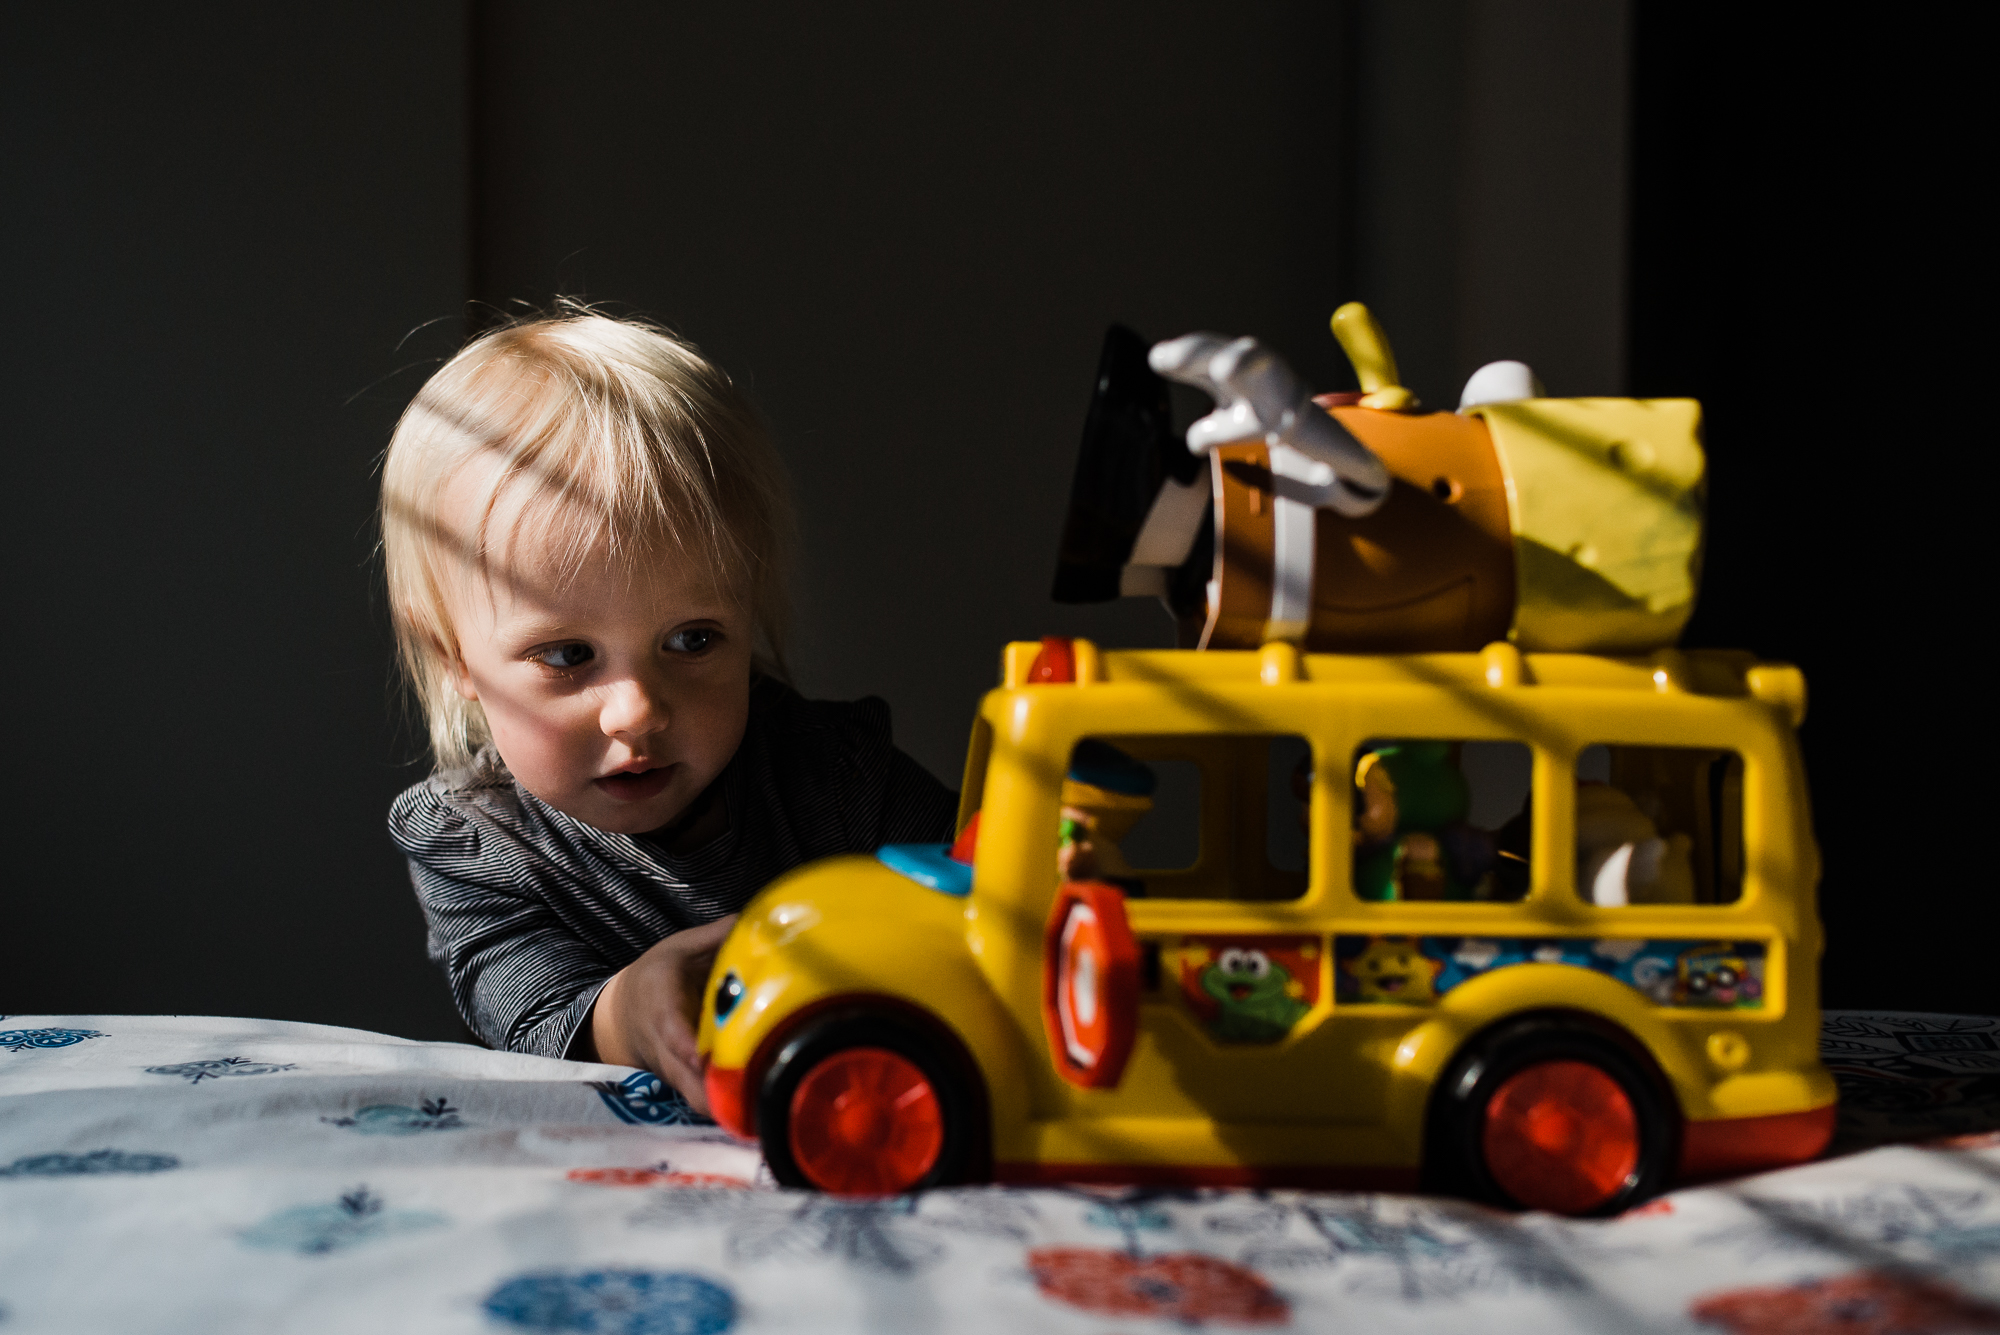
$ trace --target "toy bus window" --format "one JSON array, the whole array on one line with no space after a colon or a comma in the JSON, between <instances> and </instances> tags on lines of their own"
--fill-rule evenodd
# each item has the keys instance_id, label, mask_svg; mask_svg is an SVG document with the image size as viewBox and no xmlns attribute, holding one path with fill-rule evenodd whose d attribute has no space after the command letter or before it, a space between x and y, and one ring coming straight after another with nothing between
<instances>
[{"instance_id":1,"label":"toy bus window","mask_svg":"<svg viewBox=\"0 0 2000 1335\"><path fill-rule=\"evenodd\" d=\"M1577 891L1584 900L1605 907L1681 904L1723 905L1736 902L1742 895L1742 759L1734 752L1711 748L1594 745L1580 753L1577 765Z\"/></svg>"},{"instance_id":2,"label":"toy bus window","mask_svg":"<svg viewBox=\"0 0 2000 1335\"><path fill-rule=\"evenodd\" d=\"M1092 737L1075 746L1063 787L1057 866L1067 878L1109 881L1136 898L1279 900L1303 896L1307 885L1305 820L1311 783L1310 748L1302 737L1201 734Z\"/></svg>"},{"instance_id":3,"label":"toy bus window","mask_svg":"<svg viewBox=\"0 0 2000 1335\"><path fill-rule=\"evenodd\" d=\"M1157 759L1146 766L1156 783L1148 798L1151 806L1135 815L1122 838L1116 832L1121 822L1114 814L1092 809L1098 835L1109 837L1108 855L1130 868L1150 871L1181 870L1195 866L1200 850L1201 777L1198 765L1189 760ZM1066 783L1066 802L1075 792Z\"/></svg>"},{"instance_id":4,"label":"toy bus window","mask_svg":"<svg viewBox=\"0 0 2000 1335\"><path fill-rule=\"evenodd\" d=\"M1265 853L1269 865L1276 871L1304 875L1308 867L1308 818L1313 771L1310 746L1301 737L1286 736L1270 739L1264 789L1273 799L1266 802Z\"/></svg>"},{"instance_id":5,"label":"toy bus window","mask_svg":"<svg viewBox=\"0 0 2000 1335\"><path fill-rule=\"evenodd\" d=\"M1363 900L1514 902L1525 898L1530 884L1529 843L1532 752L1523 743L1474 740L1387 738L1367 741L1356 752L1352 771L1354 824L1354 891Z\"/></svg>"}]
</instances>

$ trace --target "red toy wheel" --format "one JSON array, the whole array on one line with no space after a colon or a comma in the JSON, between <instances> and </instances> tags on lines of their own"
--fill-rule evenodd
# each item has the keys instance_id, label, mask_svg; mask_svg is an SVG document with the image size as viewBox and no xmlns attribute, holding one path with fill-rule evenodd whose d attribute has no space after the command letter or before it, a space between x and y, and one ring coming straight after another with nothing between
<instances>
[{"instance_id":1,"label":"red toy wheel","mask_svg":"<svg viewBox=\"0 0 2000 1335\"><path fill-rule=\"evenodd\" d=\"M914 1189L935 1167L944 1144L944 1121L937 1092L922 1069L902 1055L879 1047L857 1047L832 1054L806 1072L793 1091L788 1122L791 1156L808 1183L827 1192L843 1194L895 1194Z\"/></svg>"},{"instance_id":2,"label":"red toy wheel","mask_svg":"<svg viewBox=\"0 0 2000 1335\"><path fill-rule=\"evenodd\" d=\"M1488 1172L1505 1194L1527 1207L1581 1215L1605 1206L1629 1186L1640 1167L1641 1141L1638 1114L1619 1082L1593 1064L1577 1060L1554 1060L1533 1064L1504 1079L1486 1105L1481 1147Z\"/></svg>"},{"instance_id":3,"label":"red toy wheel","mask_svg":"<svg viewBox=\"0 0 2000 1335\"><path fill-rule=\"evenodd\" d=\"M990 1173L990 1113L982 1074L953 1032L935 1018L889 999L855 998L852 1003L815 1013L786 1035L758 1081L754 1124L767 1164L780 1185L851 1194L891 1194L982 1180Z\"/></svg>"},{"instance_id":4,"label":"red toy wheel","mask_svg":"<svg viewBox=\"0 0 2000 1335\"><path fill-rule=\"evenodd\" d=\"M1544 1011L1517 1017L1473 1038L1434 1083L1427 1121L1423 1184L1428 1191L1471 1197L1509 1208L1540 1209L1576 1215L1608 1215L1631 1208L1667 1187L1680 1141L1679 1110L1671 1090L1647 1050L1626 1032L1598 1017L1571 1011Z\"/></svg>"}]
</instances>

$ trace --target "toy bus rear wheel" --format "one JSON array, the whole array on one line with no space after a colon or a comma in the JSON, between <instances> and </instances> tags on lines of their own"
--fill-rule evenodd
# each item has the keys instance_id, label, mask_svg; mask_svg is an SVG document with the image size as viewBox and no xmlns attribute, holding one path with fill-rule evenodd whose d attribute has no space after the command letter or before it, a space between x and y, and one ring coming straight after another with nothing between
<instances>
[{"instance_id":1,"label":"toy bus rear wheel","mask_svg":"<svg viewBox=\"0 0 2000 1335\"><path fill-rule=\"evenodd\" d=\"M887 1195L976 1180L982 1165L983 1093L953 1041L903 1016L871 1011L833 1013L809 1023L783 1045L762 1081L757 1107L757 1127L765 1158L779 1184L840 1194Z\"/></svg>"},{"instance_id":2,"label":"toy bus rear wheel","mask_svg":"<svg viewBox=\"0 0 2000 1335\"><path fill-rule=\"evenodd\" d=\"M1572 1215L1614 1215L1660 1192L1669 1182L1678 1149L1679 1120L1672 1094L1644 1049L1622 1031L1587 1016L1550 1012L1513 1021L1468 1043L1433 1091L1427 1129L1424 1175L1426 1188L1509 1207L1546 1210Z\"/></svg>"}]
</instances>

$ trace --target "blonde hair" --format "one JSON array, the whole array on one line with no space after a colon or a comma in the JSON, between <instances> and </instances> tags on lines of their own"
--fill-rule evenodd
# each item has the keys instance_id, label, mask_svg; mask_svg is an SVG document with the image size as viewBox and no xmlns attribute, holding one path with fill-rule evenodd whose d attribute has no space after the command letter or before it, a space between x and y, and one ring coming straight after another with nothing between
<instances>
[{"instance_id":1,"label":"blonde hair","mask_svg":"<svg viewBox=\"0 0 2000 1335\"><path fill-rule=\"evenodd\" d=\"M384 460L380 516L390 607L403 673L425 716L435 763L444 768L464 765L490 738L482 709L459 694L454 681L459 650L445 591L468 570L489 573L495 545L488 526L502 493L521 480L534 487L533 501L514 519L515 532L531 524L565 578L601 547L630 568L671 555L704 554L720 582L749 609L758 634L758 669L782 676L785 611L785 561L794 522L783 469L753 406L729 378L688 343L657 327L568 304L556 316L519 320L476 337L428 380L397 423ZM474 532L454 533L439 517L445 491L466 466L480 459L496 464Z\"/></svg>"}]
</instances>

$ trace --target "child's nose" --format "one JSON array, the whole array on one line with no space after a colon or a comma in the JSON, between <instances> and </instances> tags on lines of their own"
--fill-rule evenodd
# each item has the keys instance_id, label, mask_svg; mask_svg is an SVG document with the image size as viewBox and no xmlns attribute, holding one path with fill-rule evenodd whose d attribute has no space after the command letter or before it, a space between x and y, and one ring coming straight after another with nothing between
<instances>
[{"instance_id":1,"label":"child's nose","mask_svg":"<svg viewBox=\"0 0 2000 1335\"><path fill-rule=\"evenodd\" d=\"M638 736L658 731L668 726L669 714L665 698L647 683L631 678L610 684L600 710L600 728L606 736Z\"/></svg>"}]
</instances>

